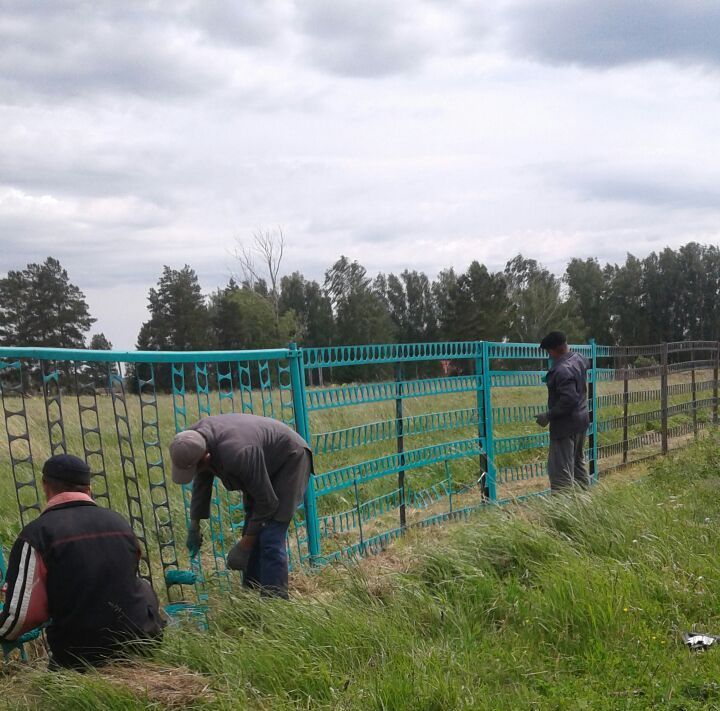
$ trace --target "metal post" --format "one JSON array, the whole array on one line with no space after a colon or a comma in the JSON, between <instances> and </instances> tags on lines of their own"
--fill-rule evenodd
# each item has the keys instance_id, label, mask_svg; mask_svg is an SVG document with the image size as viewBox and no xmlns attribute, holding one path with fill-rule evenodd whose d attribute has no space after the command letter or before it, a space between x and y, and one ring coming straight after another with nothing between
<instances>
[{"instance_id":1,"label":"metal post","mask_svg":"<svg viewBox=\"0 0 720 711\"><path fill-rule=\"evenodd\" d=\"M401 363L396 363L394 371L396 388L396 428L397 450L399 456L400 468L398 475L398 487L400 494L400 507L399 511L400 521L400 525L403 529L406 525L405 481L405 472L404 467L405 463L404 446L403 396L403 371Z\"/></svg>"},{"instance_id":2,"label":"metal post","mask_svg":"<svg viewBox=\"0 0 720 711\"><path fill-rule=\"evenodd\" d=\"M591 480L597 482L599 473L599 469L597 459L598 448L597 439L597 407L598 403L597 396L597 348L595 339L590 339L589 343L591 347L591 376L589 385L590 413L590 429L589 446L591 454L590 471Z\"/></svg>"},{"instance_id":3,"label":"metal post","mask_svg":"<svg viewBox=\"0 0 720 711\"><path fill-rule=\"evenodd\" d=\"M477 344L481 346L480 356L475 359L475 369L477 380L477 401L479 436L485 438L485 481L483 489L483 494L486 499L492 502L496 500L496 471L494 461L494 451L491 392L492 386L488 342L483 341Z\"/></svg>"},{"instance_id":4,"label":"metal post","mask_svg":"<svg viewBox=\"0 0 720 711\"><path fill-rule=\"evenodd\" d=\"M712 420L714 425L718 425L718 382L720 366L720 342L717 342L715 348L715 359L713 377L713 401Z\"/></svg>"},{"instance_id":5,"label":"metal post","mask_svg":"<svg viewBox=\"0 0 720 711\"><path fill-rule=\"evenodd\" d=\"M698 435L697 404L696 377L694 351L691 351L691 382L692 404L693 434L696 439Z\"/></svg>"},{"instance_id":6,"label":"metal post","mask_svg":"<svg viewBox=\"0 0 720 711\"><path fill-rule=\"evenodd\" d=\"M295 427L298 433L309 445L310 441L310 436L308 416L306 405L304 375L304 366L302 360L302 351L297 349L296 343L290 343L288 357L290 369L293 405L295 420ZM315 564L320 552L320 539L314 483L314 475L311 474L304 498L305 515L308 540L308 551L311 564Z\"/></svg>"},{"instance_id":7,"label":"metal post","mask_svg":"<svg viewBox=\"0 0 720 711\"><path fill-rule=\"evenodd\" d=\"M628 367L626 361L623 374L623 440L622 444L623 454L623 463L626 463L628 458L628 415L629 393L629 388Z\"/></svg>"},{"instance_id":8,"label":"metal post","mask_svg":"<svg viewBox=\"0 0 720 711\"><path fill-rule=\"evenodd\" d=\"M452 514L453 510L453 487L452 476L450 468L447 459L445 459L444 464L447 482L448 491L449 509L449 513Z\"/></svg>"},{"instance_id":9,"label":"metal post","mask_svg":"<svg viewBox=\"0 0 720 711\"><path fill-rule=\"evenodd\" d=\"M667 455L668 449L668 345L666 341L661 347L661 367L660 371L661 379L661 429L662 453Z\"/></svg>"},{"instance_id":10,"label":"metal post","mask_svg":"<svg viewBox=\"0 0 720 711\"><path fill-rule=\"evenodd\" d=\"M353 480L354 491L356 506L357 518L359 534L360 551L364 553L365 546L364 539L364 535L362 523L362 513L360 505L359 493L358 489L357 478Z\"/></svg>"}]
</instances>

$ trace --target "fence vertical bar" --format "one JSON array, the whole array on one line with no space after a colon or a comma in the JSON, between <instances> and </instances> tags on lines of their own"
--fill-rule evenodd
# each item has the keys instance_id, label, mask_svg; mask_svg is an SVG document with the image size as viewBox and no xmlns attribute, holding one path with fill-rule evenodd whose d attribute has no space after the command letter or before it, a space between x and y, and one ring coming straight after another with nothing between
<instances>
[{"instance_id":1,"label":"fence vertical bar","mask_svg":"<svg viewBox=\"0 0 720 711\"><path fill-rule=\"evenodd\" d=\"M295 416L295 426L298 433L309 445L310 441L310 432L306 400L304 369L302 358L302 351L298 349L296 343L291 343L289 347L288 359L290 367L292 393ZM314 564L320 554L320 539L315 490L314 474L311 474L305 494L304 501L310 563Z\"/></svg>"},{"instance_id":2,"label":"fence vertical bar","mask_svg":"<svg viewBox=\"0 0 720 711\"><path fill-rule=\"evenodd\" d=\"M623 463L626 463L628 459L628 415L629 393L629 388L628 367L626 361L623 371L623 426L622 443Z\"/></svg>"},{"instance_id":3,"label":"fence vertical bar","mask_svg":"<svg viewBox=\"0 0 720 711\"><path fill-rule=\"evenodd\" d=\"M0 361L0 394L3 407L5 427L8 444L8 450L21 523L22 527L40 515L42 508L36 479L26 402L28 377L23 367L22 360L11 361ZM17 377L17 384L12 383L14 373Z\"/></svg>"},{"instance_id":4,"label":"fence vertical bar","mask_svg":"<svg viewBox=\"0 0 720 711\"><path fill-rule=\"evenodd\" d=\"M446 475L448 491L449 509L449 513L452 514L453 510L453 488L452 475L447 459L445 459L444 463L444 467Z\"/></svg>"},{"instance_id":5,"label":"fence vertical bar","mask_svg":"<svg viewBox=\"0 0 720 711\"><path fill-rule=\"evenodd\" d=\"M597 382L597 346L594 338L588 340L591 347L591 367L590 390L589 394L590 402L590 439L589 446L591 454L590 473L592 481L597 482L599 476L598 457L597 419L598 411Z\"/></svg>"},{"instance_id":6,"label":"fence vertical bar","mask_svg":"<svg viewBox=\"0 0 720 711\"><path fill-rule=\"evenodd\" d=\"M396 397L395 401L396 409L396 429L397 451L399 458L400 469L398 473L398 487L400 495L400 500L399 515L401 528L405 528L406 524L405 483L405 472L404 467L405 463L404 446L403 407L403 372L401 363L396 363L394 371L396 390Z\"/></svg>"},{"instance_id":7,"label":"fence vertical bar","mask_svg":"<svg viewBox=\"0 0 720 711\"><path fill-rule=\"evenodd\" d=\"M62 390L60 376L59 365L57 361L51 361L41 360L40 362L48 435L51 455L66 454L66 444L62 402Z\"/></svg>"},{"instance_id":8,"label":"fence vertical bar","mask_svg":"<svg viewBox=\"0 0 720 711\"><path fill-rule=\"evenodd\" d=\"M695 364L695 355L694 351L691 351L691 384L692 406L693 434L696 439L698 435L697 403L696 377Z\"/></svg>"},{"instance_id":9,"label":"fence vertical bar","mask_svg":"<svg viewBox=\"0 0 720 711\"><path fill-rule=\"evenodd\" d=\"M720 366L720 342L715 343L715 355L713 377L713 400L712 421L716 426L718 423L718 382Z\"/></svg>"},{"instance_id":10,"label":"fence vertical bar","mask_svg":"<svg viewBox=\"0 0 720 711\"><path fill-rule=\"evenodd\" d=\"M485 475L484 496L491 502L496 501L496 479L494 459L494 449L492 415L492 400L491 396L492 380L490 368L489 344L486 340L475 345L480 347L480 356L476 357L477 401L479 429L479 436L484 438L486 471Z\"/></svg>"},{"instance_id":11,"label":"fence vertical bar","mask_svg":"<svg viewBox=\"0 0 720 711\"><path fill-rule=\"evenodd\" d=\"M362 512L361 510L357 478L353 479L353 486L356 506L357 520L359 535L360 554L362 554L365 549L364 535L362 523Z\"/></svg>"},{"instance_id":12,"label":"fence vertical bar","mask_svg":"<svg viewBox=\"0 0 720 711\"><path fill-rule=\"evenodd\" d=\"M661 347L661 367L660 371L661 381L661 432L662 454L667 454L668 450L668 345L665 341Z\"/></svg>"}]
</instances>

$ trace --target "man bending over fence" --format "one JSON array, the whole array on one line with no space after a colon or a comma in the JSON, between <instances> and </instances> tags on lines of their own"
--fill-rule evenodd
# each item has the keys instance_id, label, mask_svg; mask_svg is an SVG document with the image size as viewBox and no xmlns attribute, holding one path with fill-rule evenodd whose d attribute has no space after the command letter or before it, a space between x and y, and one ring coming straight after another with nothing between
<instances>
[{"instance_id":1,"label":"man bending over fence","mask_svg":"<svg viewBox=\"0 0 720 711\"><path fill-rule=\"evenodd\" d=\"M536 421L541 426L550 426L550 442L548 460L548 473L552 492L569 488L576 484L587 488L590 483L584 455L585 434L589 424L586 377L588 366L587 360L580 355L569 350L565 334L555 330L544 337L539 347L548 352L551 362L546 381L548 393L548 411L537 416Z\"/></svg>"},{"instance_id":2,"label":"man bending over fence","mask_svg":"<svg viewBox=\"0 0 720 711\"><path fill-rule=\"evenodd\" d=\"M287 598L288 566L286 547L286 534L296 508L302 500L312 471L312 456L307 443L290 427L274 419L247 414L224 414L207 417L176 435L170 446L173 482L180 484L193 483L187 544L191 555L196 555L202 542L200 520L209 518L214 476L218 477L229 491L242 491L245 515L242 538L230 551L227 557L228 568L242 571L244 586L260 589L262 595Z\"/></svg>"},{"instance_id":3,"label":"man bending over fence","mask_svg":"<svg viewBox=\"0 0 720 711\"><path fill-rule=\"evenodd\" d=\"M56 455L47 460L43 467L42 485L47 504L41 515L23 528L11 551L6 579L5 603L0 618L0 641L14 641L25 632L47 623L47 639L51 652L50 667L82 668L125 656L129 650L160 639L163 626L157 598L148 582L138 576L140 548L130 526L121 515L96 505L91 496L89 467L83 460L71 455Z\"/></svg>"}]
</instances>

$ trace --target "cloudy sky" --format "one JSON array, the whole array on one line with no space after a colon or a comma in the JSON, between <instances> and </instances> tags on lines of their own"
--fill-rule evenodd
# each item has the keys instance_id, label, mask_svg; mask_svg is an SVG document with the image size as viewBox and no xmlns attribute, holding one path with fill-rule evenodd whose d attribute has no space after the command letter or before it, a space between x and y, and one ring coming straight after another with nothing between
<instances>
[{"instance_id":1,"label":"cloudy sky","mask_svg":"<svg viewBox=\"0 0 720 711\"><path fill-rule=\"evenodd\" d=\"M172 1L0 0L0 274L52 255L59 259L86 294L97 325L119 347L132 349L141 322L147 318L146 296L165 265L195 267L207 292L224 284L236 265L231 255L237 239L248 240L256 228L282 226L288 243L285 267L318 279L340 253L359 260L372 272L419 268L433 275L447 265L462 269L474 258L497 270L519 250L559 272L571 256L595 256L609 262L694 240L718 243L720 207L720 6L715 0L183 0Z\"/></svg>"}]
</instances>

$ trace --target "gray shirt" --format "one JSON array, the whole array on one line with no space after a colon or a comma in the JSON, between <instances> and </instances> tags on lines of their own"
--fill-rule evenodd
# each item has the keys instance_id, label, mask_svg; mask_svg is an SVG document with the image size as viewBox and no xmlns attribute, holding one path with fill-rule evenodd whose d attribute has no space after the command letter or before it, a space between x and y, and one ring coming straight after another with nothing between
<instances>
[{"instance_id":1,"label":"gray shirt","mask_svg":"<svg viewBox=\"0 0 720 711\"><path fill-rule=\"evenodd\" d=\"M290 521L305 491L311 466L287 466L288 462L298 461L306 451L308 460L311 456L309 446L292 428L274 419L247 414L224 414L204 418L189 428L201 433L207 442L211 468L197 473L193 481L190 517L194 520L209 518L213 479L216 475L228 490L243 492L246 505L250 508L246 532L253 536L265 520Z\"/></svg>"},{"instance_id":2,"label":"gray shirt","mask_svg":"<svg viewBox=\"0 0 720 711\"><path fill-rule=\"evenodd\" d=\"M577 353L569 352L558 358L548 373L546 383L548 391L548 408L551 439L561 439L585 432L589 424L589 416L587 400L587 392L586 375L588 367L588 361Z\"/></svg>"}]
</instances>

